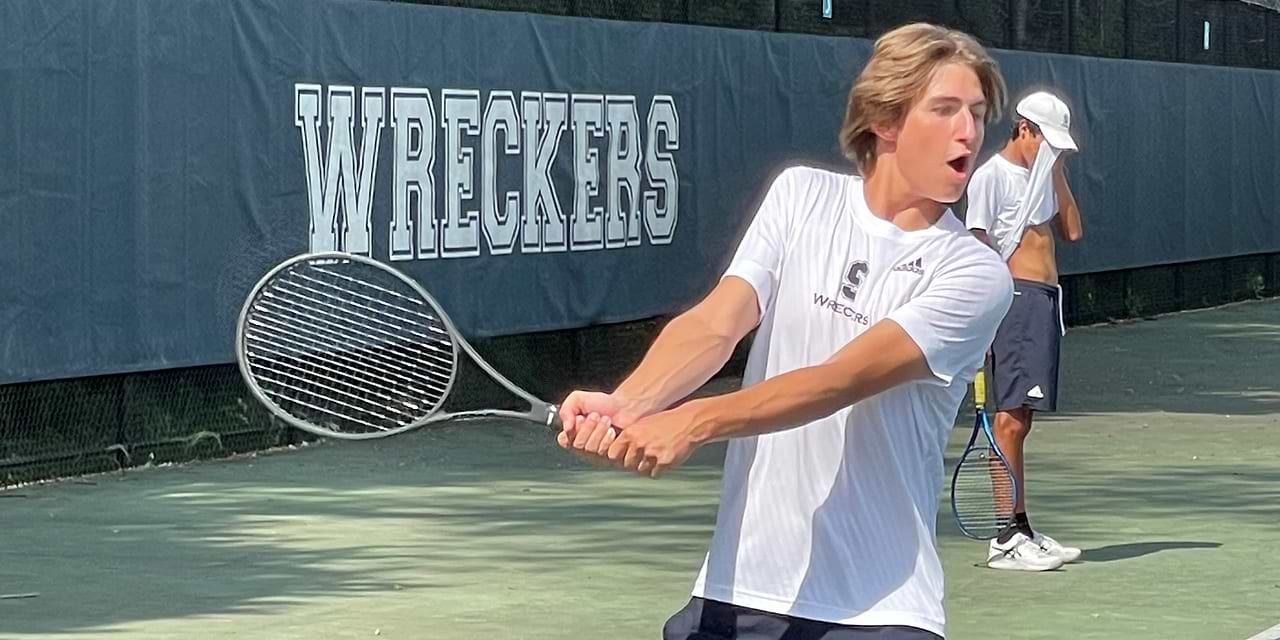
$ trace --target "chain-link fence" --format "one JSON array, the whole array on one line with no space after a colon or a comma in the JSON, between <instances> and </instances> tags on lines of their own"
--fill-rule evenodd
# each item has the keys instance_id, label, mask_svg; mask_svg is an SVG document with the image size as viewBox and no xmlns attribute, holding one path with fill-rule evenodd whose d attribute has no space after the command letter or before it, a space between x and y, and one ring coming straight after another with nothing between
<instances>
[{"instance_id":1,"label":"chain-link fence","mask_svg":"<svg viewBox=\"0 0 1280 640\"><path fill-rule=\"evenodd\" d=\"M1033 51L1148 60L1280 69L1280 0L833 0L831 17L824 17L820 0L401 0L406 2L634 21L653 21L840 36L872 37L902 23L925 20L966 30L989 46Z\"/></svg>"},{"instance_id":2,"label":"chain-link fence","mask_svg":"<svg viewBox=\"0 0 1280 640\"><path fill-rule=\"evenodd\" d=\"M1063 277L1065 319L1068 325L1079 325L1146 317L1184 310L1213 307L1232 302L1280 295L1280 254L1262 254L1221 259Z\"/></svg>"},{"instance_id":3,"label":"chain-link fence","mask_svg":"<svg viewBox=\"0 0 1280 640\"><path fill-rule=\"evenodd\" d=\"M246 394L235 367L228 365L14 384L0 386L0 485L95 472L258 450L287 444L291 436L283 424L273 419Z\"/></svg>"}]
</instances>

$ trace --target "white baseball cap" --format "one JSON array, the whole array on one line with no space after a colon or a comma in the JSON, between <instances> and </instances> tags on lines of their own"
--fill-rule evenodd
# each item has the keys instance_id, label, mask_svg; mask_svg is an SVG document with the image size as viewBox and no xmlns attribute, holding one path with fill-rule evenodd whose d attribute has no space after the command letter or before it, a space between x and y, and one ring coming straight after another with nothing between
<instances>
[{"instance_id":1,"label":"white baseball cap","mask_svg":"<svg viewBox=\"0 0 1280 640\"><path fill-rule=\"evenodd\" d=\"M1039 91L1029 95L1017 104L1016 112L1039 127L1049 145L1060 150L1079 150L1070 133L1070 110L1064 102L1050 93Z\"/></svg>"}]
</instances>

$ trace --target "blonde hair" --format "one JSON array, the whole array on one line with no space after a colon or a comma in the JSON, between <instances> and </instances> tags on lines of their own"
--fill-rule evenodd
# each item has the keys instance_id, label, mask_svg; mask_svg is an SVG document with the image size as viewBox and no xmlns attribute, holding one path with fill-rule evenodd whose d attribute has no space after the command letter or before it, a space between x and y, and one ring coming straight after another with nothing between
<instances>
[{"instance_id":1,"label":"blonde hair","mask_svg":"<svg viewBox=\"0 0 1280 640\"><path fill-rule=\"evenodd\" d=\"M985 119L987 125L998 120L1007 95L1006 85L996 63L974 38L962 32L926 23L914 23L897 28L883 35L876 41L871 58L856 80L848 96L846 116L839 134L842 149L861 174L867 175L875 166L876 137L872 126L893 126L901 123L914 103L923 93L936 70L947 63L963 63L976 73L988 106Z\"/></svg>"}]
</instances>

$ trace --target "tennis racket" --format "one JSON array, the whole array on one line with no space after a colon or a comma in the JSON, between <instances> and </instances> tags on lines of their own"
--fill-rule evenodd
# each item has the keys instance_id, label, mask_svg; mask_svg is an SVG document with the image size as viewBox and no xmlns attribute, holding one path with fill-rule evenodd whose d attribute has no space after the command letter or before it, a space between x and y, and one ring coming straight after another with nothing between
<instances>
[{"instance_id":1,"label":"tennis racket","mask_svg":"<svg viewBox=\"0 0 1280 640\"><path fill-rule=\"evenodd\" d=\"M985 408L986 400L985 372L980 369L974 381L975 424L966 448L954 471L951 487L951 504L955 520L963 534L973 539L986 540L994 538L1009 525L1013 518L1018 488L1010 467L995 441L988 414Z\"/></svg>"},{"instance_id":2,"label":"tennis racket","mask_svg":"<svg viewBox=\"0 0 1280 640\"><path fill-rule=\"evenodd\" d=\"M275 266L254 286L243 305L236 327L236 356L241 374L253 396L275 415L295 427L322 436L344 439L383 438L452 419L505 416L557 429L561 427L556 406L533 396L501 375L475 352L434 298L421 285L384 263L366 257L338 252L302 254ZM527 411L493 409L450 412L443 408L457 378L460 352L465 354L489 376L530 406Z\"/></svg>"}]
</instances>

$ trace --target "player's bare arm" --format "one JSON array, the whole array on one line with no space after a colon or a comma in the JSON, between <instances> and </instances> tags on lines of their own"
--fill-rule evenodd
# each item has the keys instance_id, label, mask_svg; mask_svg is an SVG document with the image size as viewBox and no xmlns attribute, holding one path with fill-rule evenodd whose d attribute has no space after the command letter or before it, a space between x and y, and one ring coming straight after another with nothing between
<instances>
[{"instance_id":1,"label":"player's bare arm","mask_svg":"<svg viewBox=\"0 0 1280 640\"><path fill-rule=\"evenodd\" d=\"M785 430L812 422L896 386L933 375L923 354L906 331L890 319L877 323L819 365L794 370L733 393L691 401L679 407L644 418L617 433L608 431L608 423L588 421L584 424L585 443L595 443L595 448L581 448L584 453L602 455L627 469L655 477L685 461L701 445L712 442Z\"/></svg>"},{"instance_id":2,"label":"player's bare arm","mask_svg":"<svg viewBox=\"0 0 1280 640\"><path fill-rule=\"evenodd\" d=\"M1064 159L1067 154L1063 154L1055 166L1052 176L1053 185L1059 206L1059 213L1054 219L1060 237L1070 242L1078 241L1083 235L1082 223L1080 212L1066 176Z\"/></svg>"},{"instance_id":3,"label":"player's bare arm","mask_svg":"<svg viewBox=\"0 0 1280 640\"><path fill-rule=\"evenodd\" d=\"M565 427L558 439L562 446L584 446L590 433L579 433L579 418L595 415L619 426L626 426L641 418L666 408L688 396L724 366L736 346L759 322L759 311L755 289L744 280L733 276L725 278L699 303L674 319L665 326L636 369L613 393L574 392L567 397L559 411Z\"/></svg>"}]
</instances>

